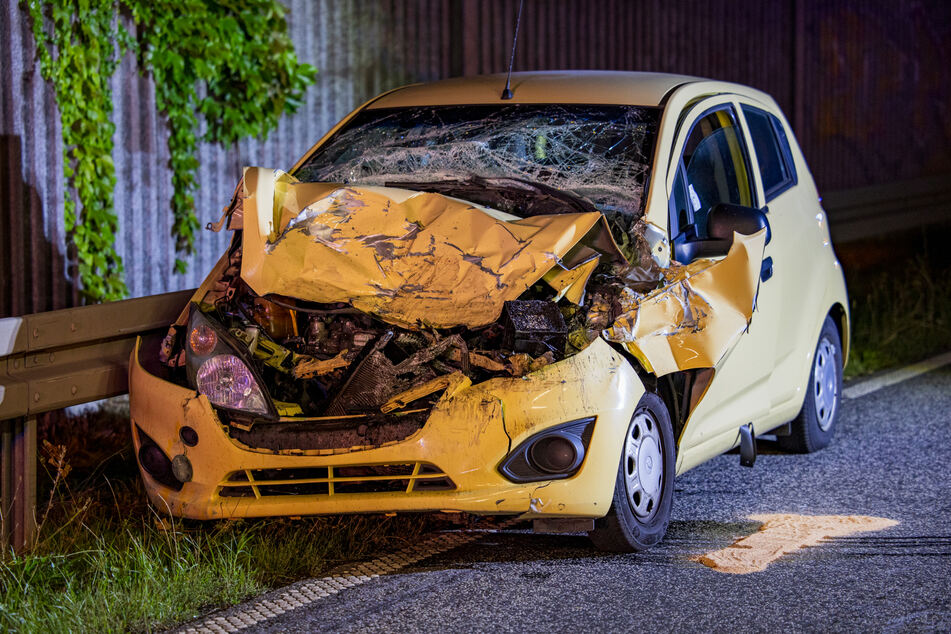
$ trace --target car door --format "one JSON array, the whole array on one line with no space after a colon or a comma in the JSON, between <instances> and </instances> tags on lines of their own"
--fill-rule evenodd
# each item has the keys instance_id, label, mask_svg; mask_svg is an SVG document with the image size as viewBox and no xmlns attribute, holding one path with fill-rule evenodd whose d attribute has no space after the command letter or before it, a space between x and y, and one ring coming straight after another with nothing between
<instances>
[{"instance_id":1,"label":"car door","mask_svg":"<svg viewBox=\"0 0 951 634\"><path fill-rule=\"evenodd\" d=\"M811 335L812 328L801 329L797 322L809 317L803 309L812 276L806 273L814 264L801 252L815 242L807 210L797 186L798 176L783 122L767 105L742 97L738 101L760 182L758 188L769 211L768 216L774 238L766 250L772 264L772 277L762 291L771 298L767 306L764 302L764 311L775 324L777 333L774 352L774 367L769 386L770 415L764 423L764 429L785 422L792 414L787 406L792 402L792 409L797 410L803 396L797 392L804 359L795 351L812 350L813 341L798 341L797 334L805 330Z\"/></svg>"},{"instance_id":2,"label":"car door","mask_svg":"<svg viewBox=\"0 0 951 634\"><path fill-rule=\"evenodd\" d=\"M711 207L720 202L755 207L761 206L758 180L749 154L747 136L742 128L735 101L729 95L699 101L684 117L674 147L674 162L668 174L669 194L668 233L676 260L679 245L686 240L706 237L706 219ZM681 435L678 459L678 472L687 469L734 446L740 425L764 420L769 412L768 384L775 360L776 332L773 322L777 313L775 292L761 284L750 326L718 364L706 391L690 416Z\"/></svg>"}]
</instances>

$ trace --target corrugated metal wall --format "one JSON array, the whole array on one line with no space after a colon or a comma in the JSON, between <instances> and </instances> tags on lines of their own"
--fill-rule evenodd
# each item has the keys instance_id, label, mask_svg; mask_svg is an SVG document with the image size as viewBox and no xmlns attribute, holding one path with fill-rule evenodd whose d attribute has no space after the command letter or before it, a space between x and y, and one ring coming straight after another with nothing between
<instances>
[{"instance_id":1,"label":"corrugated metal wall","mask_svg":"<svg viewBox=\"0 0 951 634\"><path fill-rule=\"evenodd\" d=\"M951 171L951 2L874 0L865 2L835 0L827 2L809 2L811 9L805 16L805 78L802 93L805 125L802 134L806 155L821 187L839 189L891 182Z\"/></svg>"},{"instance_id":2,"label":"corrugated metal wall","mask_svg":"<svg viewBox=\"0 0 951 634\"><path fill-rule=\"evenodd\" d=\"M706 1L526 0L516 69L591 68L667 71L715 77L753 85L773 94L788 113L821 188L828 190L880 183L951 171L951 58L947 42L951 33L951 10L944 2L915 0L860 2L854 0ZM217 219L244 165L288 167L337 120L375 93L406 83L456 75L503 71L507 66L518 0L289 0L291 34L300 57L321 71L300 113L286 119L268 139L250 140L228 149L208 145L200 147L200 187L195 200L201 222ZM16 0L2 0L0 26L0 317L74 305L79 299L68 272L63 221L62 141L52 89L40 78L29 22ZM196 285L225 246L227 236L203 232L187 275L171 274L174 244L170 237L170 179L164 122L154 109L154 87L127 55L112 81L115 110L116 209L121 219L118 243L131 293L136 297Z\"/></svg>"}]
</instances>

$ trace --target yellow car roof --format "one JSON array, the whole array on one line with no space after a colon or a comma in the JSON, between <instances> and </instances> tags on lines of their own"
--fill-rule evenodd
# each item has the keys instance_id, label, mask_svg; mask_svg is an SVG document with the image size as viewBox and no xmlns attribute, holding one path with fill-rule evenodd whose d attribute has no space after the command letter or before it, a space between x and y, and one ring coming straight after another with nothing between
<instances>
[{"instance_id":1,"label":"yellow car roof","mask_svg":"<svg viewBox=\"0 0 951 634\"><path fill-rule=\"evenodd\" d=\"M505 84L505 74L487 75L446 79L429 83L414 84L386 93L367 106L372 109L412 106L517 103L570 103L657 106L671 90L683 84L708 80L682 75L642 72L604 71L545 71L512 73L511 87L514 93L513 99L506 101L499 99Z\"/></svg>"}]
</instances>

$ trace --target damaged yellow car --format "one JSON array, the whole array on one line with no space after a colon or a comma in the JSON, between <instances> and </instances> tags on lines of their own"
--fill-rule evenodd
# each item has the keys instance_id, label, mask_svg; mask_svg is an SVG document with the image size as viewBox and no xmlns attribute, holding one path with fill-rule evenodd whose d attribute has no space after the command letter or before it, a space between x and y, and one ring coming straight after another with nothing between
<instances>
[{"instance_id":1,"label":"damaged yellow car","mask_svg":"<svg viewBox=\"0 0 951 634\"><path fill-rule=\"evenodd\" d=\"M512 99L499 98L506 78L487 76L409 86L383 94L357 109L320 140L289 172L248 167L220 221L210 228L234 232L231 245L165 337L140 339L131 359L130 388L134 440L144 481L153 504L179 517L206 518L381 512L449 511L534 518L539 530L588 530L598 548L639 551L661 540L669 522L675 475L739 446L743 463L755 460L755 436L773 431L791 451L813 451L827 445L835 430L849 330L846 289L814 183L785 118L771 97L748 87L690 77L645 73L553 72L515 74Z\"/></svg>"}]
</instances>

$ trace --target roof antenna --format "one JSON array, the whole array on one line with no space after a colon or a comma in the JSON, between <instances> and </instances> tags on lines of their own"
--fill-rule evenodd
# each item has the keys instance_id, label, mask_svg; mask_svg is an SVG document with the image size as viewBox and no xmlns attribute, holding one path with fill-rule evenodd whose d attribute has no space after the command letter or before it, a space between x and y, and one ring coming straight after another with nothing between
<instances>
[{"instance_id":1,"label":"roof antenna","mask_svg":"<svg viewBox=\"0 0 951 634\"><path fill-rule=\"evenodd\" d=\"M520 0L519 9L518 11L512 50L510 59L510 63L505 87L500 98L503 100L509 100L513 98L514 94L511 88L511 77L516 50L518 33L524 0Z\"/></svg>"}]
</instances>

